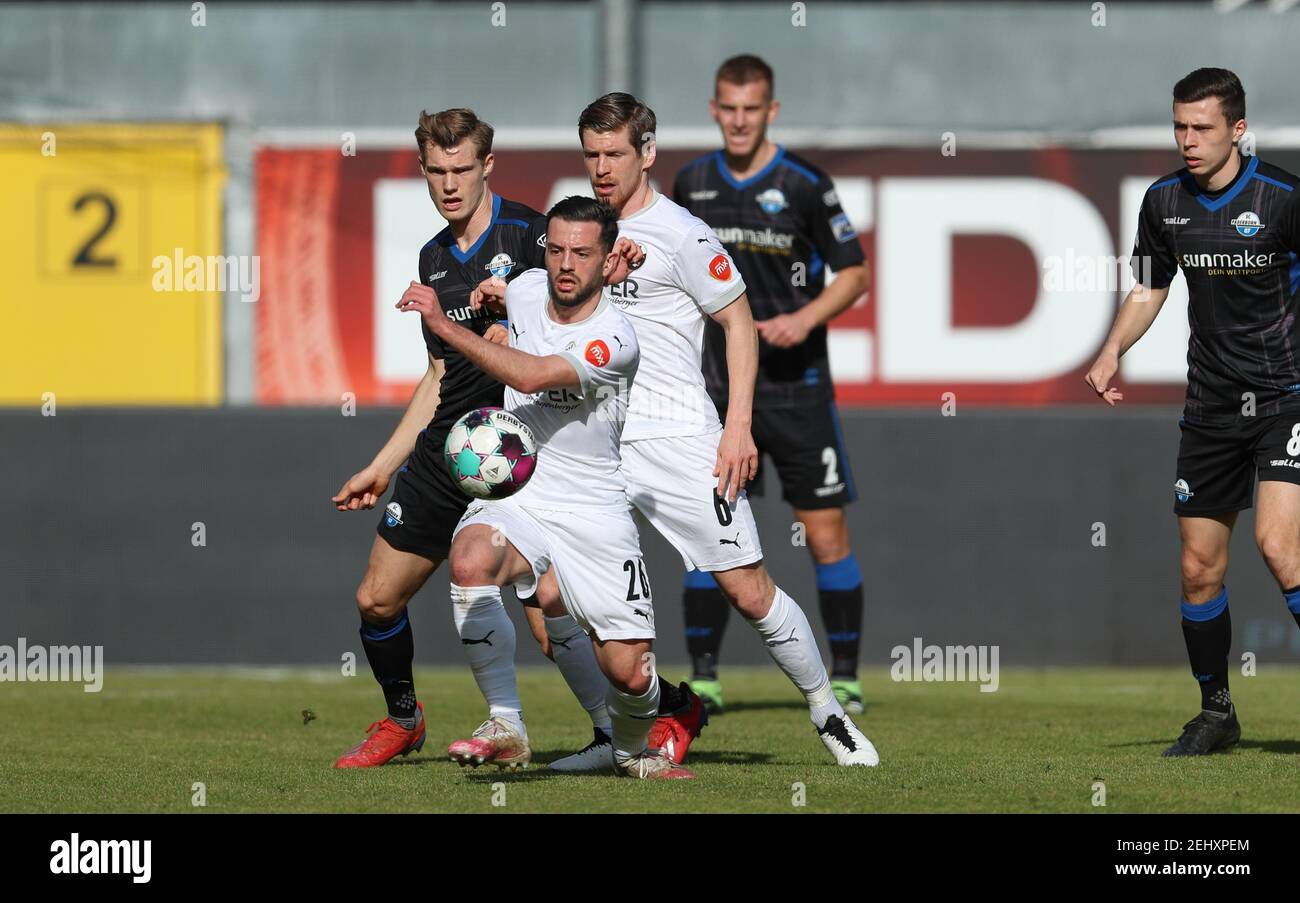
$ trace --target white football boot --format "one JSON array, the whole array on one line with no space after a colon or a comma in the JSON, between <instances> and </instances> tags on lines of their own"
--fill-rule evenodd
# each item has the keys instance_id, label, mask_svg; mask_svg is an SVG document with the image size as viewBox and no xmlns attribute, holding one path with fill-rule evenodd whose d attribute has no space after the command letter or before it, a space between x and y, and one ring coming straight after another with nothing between
<instances>
[{"instance_id":1,"label":"white football boot","mask_svg":"<svg viewBox=\"0 0 1300 903\"><path fill-rule=\"evenodd\" d=\"M513 770L527 767L531 759L531 751L527 739L506 721L498 717L492 717L479 726L469 739L455 741L448 748L449 757L460 765L475 767L490 763L500 768Z\"/></svg>"},{"instance_id":2,"label":"white football boot","mask_svg":"<svg viewBox=\"0 0 1300 903\"><path fill-rule=\"evenodd\" d=\"M616 762L614 769L617 775L641 779L695 779L695 774L690 770L675 764L664 750L648 749L642 753L622 762Z\"/></svg>"},{"instance_id":3,"label":"white football boot","mask_svg":"<svg viewBox=\"0 0 1300 903\"><path fill-rule=\"evenodd\" d=\"M817 731L824 744L833 754L838 765L872 767L879 764L879 757L875 748L846 714L843 718L831 716L823 727Z\"/></svg>"}]
</instances>

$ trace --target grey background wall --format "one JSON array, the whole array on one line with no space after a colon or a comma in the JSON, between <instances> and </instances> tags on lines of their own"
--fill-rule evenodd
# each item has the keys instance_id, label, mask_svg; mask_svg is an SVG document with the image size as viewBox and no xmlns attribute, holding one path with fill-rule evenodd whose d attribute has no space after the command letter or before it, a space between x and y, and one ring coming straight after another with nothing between
<instances>
[{"instance_id":1,"label":"grey background wall","mask_svg":"<svg viewBox=\"0 0 1300 903\"><path fill-rule=\"evenodd\" d=\"M336 664L344 651L359 651L353 593L363 570L378 513L337 514L327 501L345 478L367 462L396 421L396 411L362 411L355 418L320 410L108 411L61 409L48 419L35 410L0 413L0 461L9 477L0 505L0 642L103 644L108 662ZM849 511L868 596L863 661L887 665L891 648L921 636L927 644L1000 644L1002 664L1182 664L1185 655L1178 627L1177 545L1171 498L1178 412L1170 410L1007 413L959 408L956 417L943 417L934 411L845 413L844 427L862 500ZM1300 661L1300 635L1253 547L1251 518L1240 521L1229 578L1237 651L1254 651L1262 663ZM756 502L765 551L777 580L803 602L820 629L807 550L791 546L791 516L777 496ZM655 595L662 661L686 662L680 610L681 559L648 528L642 536ZM440 571L412 604L421 663L462 662L451 621L445 571ZM734 615L724 648L724 661L765 663L765 649ZM541 663L519 618L521 661ZM205 524L207 546L191 545L193 523ZM1097 523L1105 525L1105 547L1092 544Z\"/></svg>"}]
</instances>

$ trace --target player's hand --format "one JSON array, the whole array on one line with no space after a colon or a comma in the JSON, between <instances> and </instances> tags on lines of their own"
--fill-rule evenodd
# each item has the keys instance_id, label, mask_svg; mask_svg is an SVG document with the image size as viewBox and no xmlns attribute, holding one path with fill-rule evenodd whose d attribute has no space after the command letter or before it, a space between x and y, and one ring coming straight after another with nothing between
<instances>
[{"instance_id":1,"label":"player's hand","mask_svg":"<svg viewBox=\"0 0 1300 903\"><path fill-rule=\"evenodd\" d=\"M499 316L506 316L505 295L507 283L499 277L492 276L482 282L471 291L469 301L470 308L476 311L485 307L491 312Z\"/></svg>"},{"instance_id":2,"label":"player's hand","mask_svg":"<svg viewBox=\"0 0 1300 903\"><path fill-rule=\"evenodd\" d=\"M435 325L440 321L448 322L433 288L418 282L412 281L395 307L401 311L418 311L431 330L436 332Z\"/></svg>"},{"instance_id":3,"label":"player's hand","mask_svg":"<svg viewBox=\"0 0 1300 903\"><path fill-rule=\"evenodd\" d=\"M716 464L713 475L719 478L716 493L729 502L734 502L739 493L757 472L758 460L757 450L750 430L739 428L724 428L717 452Z\"/></svg>"},{"instance_id":4,"label":"player's hand","mask_svg":"<svg viewBox=\"0 0 1300 903\"><path fill-rule=\"evenodd\" d=\"M756 321L755 325L760 337L769 344L781 348L788 348L796 346L804 342L812 328L798 313L779 315L768 320Z\"/></svg>"},{"instance_id":5,"label":"player's hand","mask_svg":"<svg viewBox=\"0 0 1300 903\"><path fill-rule=\"evenodd\" d=\"M605 279L605 285L616 285L625 281L633 270L637 269L644 263L645 253L636 242L626 237L619 237L616 242L612 252L617 255L616 263L612 271Z\"/></svg>"},{"instance_id":6,"label":"player's hand","mask_svg":"<svg viewBox=\"0 0 1300 903\"><path fill-rule=\"evenodd\" d=\"M1117 389L1109 385L1118 369L1119 364L1117 356L1109 352L1103 352L1097 359L1086 375L1084 379L1103 401L1113 407L1116 402L1123 400L1123 394Z\"/></svg>"},{"instance_id":7,"label":"player's hand","mask_svg":"<svg viewBox=\"0 0 1300 903\"><path fill-rule=\"evenodd\" d=\"M373 508L382 497L389 484L390 476L372 464L349 479L331 500L338 511L352 511Z\"/></svg>"},{"instance_id":8,"label":"player's hand","mask_svg":"<svg viewBox=\"0 0 1300 903\"><path fill-rule=\"evenodd\" d=\"M483 337L490 342L503 346L509 346L509 334L507 328L500 323L492 323L485 331Z\"/></svg>"}]
</instances>

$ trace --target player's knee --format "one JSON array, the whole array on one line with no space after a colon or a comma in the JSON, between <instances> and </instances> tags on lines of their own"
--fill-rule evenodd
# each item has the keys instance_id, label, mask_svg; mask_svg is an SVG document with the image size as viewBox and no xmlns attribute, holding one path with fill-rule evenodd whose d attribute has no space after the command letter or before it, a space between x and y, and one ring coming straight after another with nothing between
<instances>
[{"instance_id":1,"label":"player's knee","mask_svg":"<svg viewBox=\"0 0 1300 903\"><path fill-rule=\"evenodd\" d=\"M766 616L770 608L775 592L775 586L764 568L759 568L744 575L741 579L729 580L724 592L729 598L734 608L747 619L758 620Z\"/></svg>"},{"instance_id":2,"label":"player's knee","mask_svg":"<svg viewBox=\"0 0 1300 903\"><path fill-rule=\"evenodd\" d=\"M851 552L847 529L842 519L836 522L809 525L807 537L809 551L816 563L825 564L839 561L847 557Z\"/></svg>"},{"instance_id":3,"label":"player's knee","mask_svg":"<svg viewBox=\"0 0 1300 903\"><path fill-rule=\"evenodd\" d=\"M619 692L632 696L642 696L650 689L652 682L656 679L653 672L639 667L634 667L627 672L614 675L606 675L609 681Z\"/></svg>"},{"instance_id":4,"label":"player's knee","mask_svg":"<svg viewBox=\"0 0 1300 903\"><path fill-rule=\"evenodd\" d=\"M1294 571L1300 557L1300 540L1286 531L1268 527L1256 527L1256 543L1266 564L1275 575L1283 571Z\"/></svg>"},{"instance_id":5,"label":"player's knee","mask_svg":"<svg viewBox=\"0 0 1300 903\"><path fill-rule=\"evenodd\" d=\"M482 586L495 582L495 570L491 556L472 546L461 546L453 548L449 561L450 578L452 583L462 586Z\"/></svg>"},{"instance_id":6,"label":"player's knee","mask_svg":"<svg viewBox=\"0 0 1300 903\"><path fill-rule=\"evenodd\" d=\"M1221 555L1217 550L1213 551L1194 547L1184 547L1182 554L1182 578L1184 594L1189 600L1210 590L1216 589L1221 581L1226 570L1226 557Z\"/></svg>"},{"instance_id":7,"label":"player's knee","mask_svg":"<svg viewBox=\"0 0 1300 903\"><path fill-rule=\"evenodd\" d=\"M567 613L557 584L552 581L544 579L539 581L535 596L539 606L546 617L554 618L563 616Z\"/></svg>"},{"instance_id":8,"label":"player's knee","mask_svg":"<svg viewBox=\"0 0 1300 903\"><path fill-rule=\"evenodd\" d=\"M404 607L406 601L396 596L377 593L369 583L364 583L357 589L356 600L358 610L363 620L370 623L381 623L389 621L398 616Z\"/></svg>"}]
</instances>

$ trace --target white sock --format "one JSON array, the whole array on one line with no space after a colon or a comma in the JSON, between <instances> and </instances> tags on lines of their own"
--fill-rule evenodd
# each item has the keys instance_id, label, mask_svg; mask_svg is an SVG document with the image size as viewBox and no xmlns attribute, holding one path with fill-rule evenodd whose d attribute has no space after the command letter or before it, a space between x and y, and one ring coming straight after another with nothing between
<instances>
[{"instance_id":1,"label":"white sock","mask_svg":"<svg viewBox=\"0 0 1300 903\"><path fill-rule=\"evenodd\" d=\"M450 587L455 625L469 660L477 684L489 706L489 717L496 716L510 724L526 737L521 714L522 707L517 686L514 660L516 645L515 629L502 602L500 588L495 586L462 587L452 583Z\"/></svg>"},{"instance_id":2,"label":"white sock","mask_svg":"<svg viewBox=\"0 0 1300 903\"><path fill-rule=\"evenodd\" d=\"M591 641L572 616L544 617L546 634L550 641L553 660L576 698L589 715L594 727L603 731L607 735L611 734L611 721L606 705L606 695L609 685L596 660Z\"/></svg>"},{"instance_id":3,"label":"white sock","mask_svg":"<svg viewBox=\"0 0 1300 903\"><path fill-rule=\"evenodd\" d=\"M749 622L758 632L775 662L803 694L809 703L811 720L820 730L832 714L844 718L844 710L834 696L829 678L807 618L801 607L777 586L770 610L764 618Z\"/></svg>"},{"instance_id":4,"label":"white sock","mask_svg":"<svg viewBox=\"0 0 1300 903\"><path fill-rule=\"evenodd\" d=\"M649 732L657 716L660 693L658 680L652 674L649 688L642 696L634 696L621 692L610 683L608 687L606 702L612 723L612 744L616 762L622 763L645 752L648 746L647 740Z\"/></svg>"}]
</instances>

